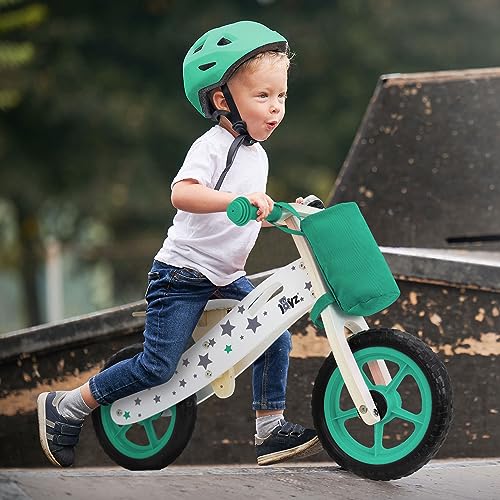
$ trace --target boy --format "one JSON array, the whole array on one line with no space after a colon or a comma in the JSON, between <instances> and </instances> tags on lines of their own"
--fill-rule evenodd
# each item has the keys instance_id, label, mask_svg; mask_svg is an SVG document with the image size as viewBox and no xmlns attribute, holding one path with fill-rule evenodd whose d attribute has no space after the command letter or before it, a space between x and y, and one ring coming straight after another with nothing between
<instances>
[{"instance_id":1,"label":"boy","mask_svg":"<svg viewBox=\"0 0 500 500\"><path fill-rule=\"evenodd\" d=\"M71 391L43 393L38 398L40 440L45 453L55 465L70 466L74 459L74 450L84 417L101 404L108 405L125 396L164 383L170 379L208 300L212 297L242 299L254 288L245 276L244 265L264 220L273 208L273 200L265 193L268 168L267 156L259 142L267 139L284 118L289 62L287 41L279 34L258 23L243 21L208 31L189 50L184 61L184 84L187 97L200 114L219 122L192 145L180 170L172 182L171 202L178 210L162 247L155 257L151 271L148 275L147 308L143 352L133 358L116 364L94 376L84 385ZM253 408L256 412L256 453L259 465L273 464L296 456L307 456L322 450L315 431L284 421L285 396L291 338L288 330L253 364ZM225 211L230 201L243 194L258 208L258 220L242 228L233 225L226 217Z\"/></svg>"}]
</instances>

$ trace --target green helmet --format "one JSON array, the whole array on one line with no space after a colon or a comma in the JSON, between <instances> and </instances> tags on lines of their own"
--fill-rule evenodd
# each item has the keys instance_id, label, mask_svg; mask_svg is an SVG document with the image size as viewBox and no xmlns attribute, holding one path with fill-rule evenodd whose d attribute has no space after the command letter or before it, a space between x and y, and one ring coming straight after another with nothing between
<instances>
[{"instance_id":1,"label":"green helmet","mask_svg":"<svg viewBox=\"0 0 500 500\"><path fill-rule=\"evenodd\" d=\"M259 53L267 51L287 52L288 48L287 40L278 33L257 22L249 21L241 21L210 30L198 39L189 50L184 60L183 67L183 77L186 96L193 106L204 116L208 118L212 117L213 107L209 98L210 91L226 83L238 66Z\"/></svg>"}]
</instances>

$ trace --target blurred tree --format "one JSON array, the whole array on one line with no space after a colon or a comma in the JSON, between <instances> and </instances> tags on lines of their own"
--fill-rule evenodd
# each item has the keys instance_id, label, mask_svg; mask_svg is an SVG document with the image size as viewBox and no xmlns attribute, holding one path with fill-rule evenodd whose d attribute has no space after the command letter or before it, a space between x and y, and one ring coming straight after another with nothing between
<instances>
[{"instance_id":1,"label":"blurred tree","mask_svg":"<svg viewBox=\"0 0 500 500\"><path fill-rule=\"evenodd\" d=\"M38 3L27 4L20 0L0 0L0 52L0 110L4 111L15 108L20 102L29 85L26 67L29 62L33 60L35 51L34 44L26 39L29 35L29 31L40 25L46 17L47 10L46 6ZM19 246L23 256L31 257L37 246L38 233L36 229L36 221L21 198L11 199L17 209L15 213L18 224ZM31 324L39 321L39 313L38 296L36 292L36 277L37 262L27 262L22 269L27 314ZM9 168L3 162L1 180L4 181ZM5 146L8 141L7 135L0 143L0 147Z\"/></svg>"},{"instance_id":2,"label":"blurred tree","mask_svg":"<svg viewBox=\"0 0 500 500\"><path fill-rule=\"evenodd\" d=\"M22 80L23 73L18 70L33 59L34 51L33 43L26 41L18 41L13 39L20 30L39 25L46 16L46 7L40 4L31 4L27 5L21 0L0 0L0 36L4 37L6 34L13 35L9 41L5 40L0 41L0 74L1 78L0 97L0 111L15 107L21 101L22 89L26 84Z\"/></svg>"},{"instance_id":3,"label":"blurred tree","mask_svg":"<svg viewBox=\"0 0 500 500\"><path fill-rule=\"evenodd\" d=\"M48 0L42 3L50 12L46 22L34 29L16 32L37 47L37 58L23 70L24 98L0 116L0 197L12 205L19 221L20 241L19 268L32 277L25 279L27 288L34 290L34 273L44 252L40 235L87 247L93 254L105 245L113 245L102 252L114 266L120 297L141 295L144 271L160 243L174 213L169 201L169 185L194 139L211 125L191 108L183 93L181 64L186 51L195 38L215 26L246 18L262 22L285 34L296 54L290 76L286 121L265 145L271 161L269 192L275 199L289 199L312 192L327 198L380 73L426 71L498 64L500 53L499 8L494 0L450 0L409 3L396 0L346 0L309 2L305 0L221 0L215 3L174 0L150 0L63 2ZM17 2L3 0L7 12L17 9ZM141 264L134 272L130 269L142 251ZM37 319L32 307L31 322Z\"/></svg>"}]
</instances>

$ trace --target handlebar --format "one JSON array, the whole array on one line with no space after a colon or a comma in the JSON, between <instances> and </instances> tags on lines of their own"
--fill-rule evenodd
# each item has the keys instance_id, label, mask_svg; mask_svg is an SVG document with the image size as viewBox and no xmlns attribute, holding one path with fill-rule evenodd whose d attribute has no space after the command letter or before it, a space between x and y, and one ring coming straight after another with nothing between
<instances>
[{"instance_id":1,"label":"handlebar","mask_svg":"<svg viewBox=\"0 0 500 500\"><path fill-rule=\"evenodd\" d=\"M258 208L251 204L250 200L247 198L242 196L233 200L228 206L226 212L229 219L235 224L239 226L245 225L252 220L256 220ZM282 209L275 204L272 211L266 218L267 221L272 223L278 221L282 215Z\"/></svg>"}]
</instances>

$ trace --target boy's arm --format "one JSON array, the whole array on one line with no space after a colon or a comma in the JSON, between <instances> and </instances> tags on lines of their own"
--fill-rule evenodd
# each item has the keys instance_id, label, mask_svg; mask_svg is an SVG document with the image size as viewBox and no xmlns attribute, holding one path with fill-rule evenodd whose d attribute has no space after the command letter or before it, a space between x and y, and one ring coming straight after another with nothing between
<instances>
[{"instance_id":1,"label":"boy's arm","mask_svg":"<svg viewBox=\"0 0 500 500\"><path fill-rule=\"evenodd\" d=\"M187 212L196 213L208 213L225 211L230 202L238 196L232 193L217 191L202 185L193 179L185 179L174 184L171 195L171 201L174 207Z\"/></svg>"},{"instance_id":2,"label":"boy's arm","mask_svg":"<svg viewBox=\"0 0 500 500\"><path fill-rule=\"evenodd\" d=\"M226 211L229 204L239 195L232 193L217 191L202 185L194 179L185 179L174 184L171 195L171 200L174 207L183 211L200 214ZM274 203L272 199L264 193L251 193L245 195L254 206L258 207L258 216L257 221L262 221L271 212Z\"/></svg>"}]
</instances>

